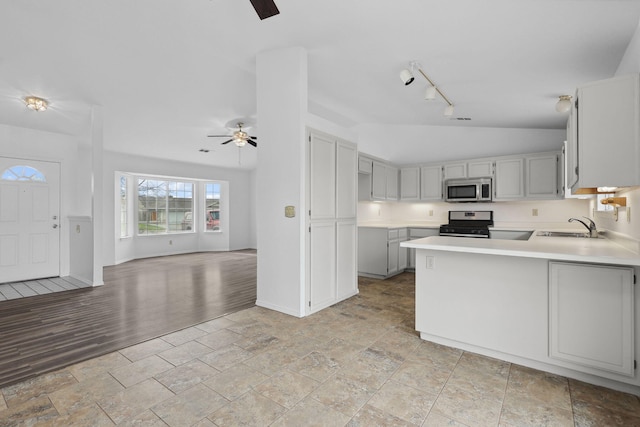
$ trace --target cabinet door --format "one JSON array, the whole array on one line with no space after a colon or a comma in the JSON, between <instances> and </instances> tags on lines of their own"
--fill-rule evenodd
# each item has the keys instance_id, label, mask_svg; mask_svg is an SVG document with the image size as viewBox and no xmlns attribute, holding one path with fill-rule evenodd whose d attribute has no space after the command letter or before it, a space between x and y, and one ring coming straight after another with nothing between
<instances>
[{"instance_id":1,"label":"cabinet door","mask_svg":"<svg viewBox=\"0 0 640 427\"><path fill-rule=\"evenodd\" d=\"M467 174L469 178L484 177L493 177L493 162L490 160L483 160L481 161L472 161L468 162L467 167Z\"/></svg>"},{"instance_id":2,"label":"cabinet door","mask_svg":"<svg viewBox=\"0 0 640 427\"><path fill-rule=\"evenodd\" d=\"M339 300L353 295L357 292L357 253L356 249L357 235L357 225L355 221L346 221L344 222L338 222L336 228L336 243L337 259L336 273L337 297Z\"/></svg>"},{"instance_id":3,"label":"cabinet door","mask_svg":"<svg viewBox=\"0 0 640 427\"><path fill-rule=\"evenodd\" d=\"M372 172L372 160L368 158L364 157L359 157L358 162L358 172L360 173L371 174Z\"/></svg>"},{"instance_id":4,"label":"cabinet door","mask_svg":"<svg viewBox=\"0 0 640 427\"><path fill-rule=\"evenodd\" d=\"M458 163L456 164L448 164L444 165L444 179L461 178L465 178L467 175L467 167L466 163Z\"/></svg>"},{"instance_id":5,"label":"cabinet door","mask_svg":"<svg viewBox=\"0 0 640 427\"><path fill-rule=\"evenodd\" d=\"M357 176L356 167L357 151L355 145L342 142L337 142L336 147L336 218L355 218L357 215Z\"/></svg>"},{"instance_id":6,"label":"cabinet door","mask_svg":"<svg viewBox=\"0 0 640 427\"><path fill-rule=\"evenodd\" d=\"M400 171L400 199L404 201L408 201L419 200L420 196L419 190L420 186L420 167L410 167L408 168L402 168Z\"/></svg>"},{"instance_id":7,"label":"cabinet door","mask_svg":"<svg viewBox=\"0 0 640 427\"><path fill-rule=\"evenodd\" d=\"M311 223L310 228L310 284L309 307L311 312L321 309L335 302L337 297L336 278L336 223L333 221Z\"/></svg>"},{"instance_id":8,"label":"cabinet door","mask_svg":"<svg viewBox=\"0 0 640 427\"><path fill-rule=\"evenodd\" d=\"M373 163L372 176L372 196L373 200L386 200L386 166L382 163L374 161Z\"/></svg>"},{"instance_id":9,"label":"cabinet door","mask_svg":"<svg viewBox=\"0 0 640 427\"><path fill-rule=\"evenodd\" d=\"M634 373L634 342L633 327L634 319L633 268L627 268L550 262L549 301L550 357L570 363L572 368L580 371L601 374L596 371L605 371L632 377Z\"/></svg>"},{"instance_id":10,"label":"cabinet door","mask_svg":"<svg viewBox=\"0 0 640 427\"><path fill-rule=\"evenodd\" d=\"M398 263L398 270L401 271L405 270L408 266L408 248L400 247L399 246ZM399 244L403 242L401 241L407 241L405 240L400 240Z\"/></svg>"},{"instance_id":11,"label":"cabinet door","mask_svg":"<svg viewBox=\"0 0 640 427\"><path fill-rule=\"evenodd\" d=\"M513 159L507 159L497 160L495 164L494 194L496 200L505 199L513 199L524 198L524 177L523 170L524 162L523 158L515 158Z\"/></svg>"},{"instance_id":12,"label":"cabinet door","mask_svg":"<svg viewBox=\"0 0 640 427\"><path fill-rule=\"evenodd\" d=\"M427 166L421 168L421 200L442 200L442 166Z\"/></svg>"},{"instance_id":13,"label":"cabinet door","mask_svg":"<svg viewBox=\"0 0 640 427\"><path fill-rule=\"evenodd\" d=\"M398 175L399 171L398 168L393 167L389 166L386 166L386 200L398 200Z\"/></svg>"},{"instance_id":14,"label":"cabinet door","mask_svg":"<svg viewBox=\"0 0 640 427\"><path fill-rule=\"evenodd\" d=\"M545 199L557 198L559 193L558 186L558 154L550 154L552 155L529 157L526 158L526 179L525 183L526 191L526 197L530 198Z\"/></svg>"},{"instance_id":15,"label":"cabinet door","mask_svg":"<svg viewBox=\"0 0 640 427\"><path fill-rule=\"evenodd\" d=\"M336 156L335 140L330 139L322 135L310 133L310 168L309 172L310 186L310 215L311 219L325 219L334 218L336 213L336 191L336 177L335 154Z\"/></svg>"},{"instance_id":16,"label":"cabinet door","mask_svg":"<svg viewBox=\"0 0 640 427\"><path fill-rule=\"evenodd\" d=\"M579 175L578 187L625 186L633 186L640 185L640 157L638 153L640 145L640 127L639 76L638 73L595 82L577 89L577 124Z\"/></svg>"},{"instance_id":17,"label":"cabinet door","mask_svg":"<svg viewBox=\"0 0 640 427\"><path fill-rule=\"evenodd\" d=\"M395 274L398 270L398 266L400 245L399 240L388 241L388 247L387 270L387 275Z\"/></svg>"},{"instance_id":18,"label":"cabinet door","mask_svg":"<svg viewBox=\"0 0 640 427\"><path fill-rule=\"evenodd\" d=\"M576 132L577 130L577 113L574 106L573 102L567 124L567 139L565 145L565 154L566 168L565 172L566 176L566 190L577 189L578 175L578 144Z\"/></svg>"},{"instance_id":19,"label":"cabinet door","mask_svg":"<svg viewBox=\"0 0 640 427\"><path fill-rule=\"evenodd\" d=\"M357 269L359 273L381 276L386 276L387 272L387 247L388 237L386 228L359 227L357 236L358 242L357 253L358 251Z\"/></svg>"}]
</instances>

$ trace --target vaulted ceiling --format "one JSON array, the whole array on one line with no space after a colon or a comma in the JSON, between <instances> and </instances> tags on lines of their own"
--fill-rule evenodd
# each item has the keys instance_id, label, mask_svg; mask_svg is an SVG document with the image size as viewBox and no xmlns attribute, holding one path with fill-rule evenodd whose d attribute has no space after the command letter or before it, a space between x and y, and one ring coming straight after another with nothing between
<instances>
[{"instance_id":1,"label":"vaulted ceiling","mask_svg":"<svg viewBox=\"0 0 640 427\"><path fill-rule=\"evenodd\" d=\"M87 135L91 104L104 107L104 149L221 166L252 168L256 163L256 150L248 146L241 149L206 136L228 132L224 125L239 116L253 121L253 132L260 136L256 108L255 57L259 51L299 45L307 50L309 61L309 111L347 128L365 124L461 126L558 129L563 127L567 118L553 110L559 95L572 93L578 84L613 76L640 20L640 0L359 0L275 0L281 14L260 21L248 0L51 0L21 0L0 2L0 123L74 135ZM404 87L398 73L415 60L455 104L454 117L472 120L454 120L444 117L442 100L428 102L423 99L426 82L419 74L412 85ZM39 95L51 101L51 107L45 114L28 111L21 100L25 95ZM207 147L209 154L197 151Z\"/></svg>"}]
</instances>

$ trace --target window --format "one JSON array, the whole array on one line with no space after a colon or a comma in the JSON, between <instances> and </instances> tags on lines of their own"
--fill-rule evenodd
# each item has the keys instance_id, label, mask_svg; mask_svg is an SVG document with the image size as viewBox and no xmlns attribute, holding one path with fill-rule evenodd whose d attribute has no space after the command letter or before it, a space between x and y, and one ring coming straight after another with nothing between
<instances>
[{"instance_id":1,"label":"window","mask_svg":"<svg viewBox=\"0 0 640 427\"><path fill-rule=\"evenodd\" d=\"M16 165L4 171L1 177L2 180L13 181L21 181L42 182L46 182L46 178L41 172L34 168L29 166Z\"/></svg>"},{"instance_id":2,"label":"window","mask_svg":"<svg viewBox=\"0 0 640 427\"><path fill-rule=\"evenodd\" d=\"M204 216L206 220L205 229L207 231L220 231L220 204L221 184L216 182L209 182L205 184L205 214Z\"/></svg>"},{"instance_id":3,"label":"window","mask_svg":"<svg viewBox=\"0 0 640 427\"><path fill-rule=\"evenodd\" d=\"M138 235L162 234L193 231L193 183L176 181L160 180L149 178L138 178Z\"/></svg>"},{"instance_id":4,"label":"window","mask_svg":"<svg viewBox=\"0 0 640 427\"><path fill-rule=\"evenodd\" d=\"M119 186L120 194L120 238L129 237L128 204L128 178L123 175L120 178Z\"/></svg>"}]
</instances>

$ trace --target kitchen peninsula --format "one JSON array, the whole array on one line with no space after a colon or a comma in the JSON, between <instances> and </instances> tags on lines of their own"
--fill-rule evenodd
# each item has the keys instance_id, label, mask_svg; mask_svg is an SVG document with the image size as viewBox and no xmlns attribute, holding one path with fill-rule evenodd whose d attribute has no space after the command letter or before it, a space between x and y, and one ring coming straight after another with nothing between
<instances>
[{"instance_id":1,"label":"kitchen peninsula","mask_svg":"<svg viewBox=\"0 0 640 427\"><path fill-rule=\"evenodd\" d=\"M515 363L640 395L640 380L636 367L636 355L640 353L640 322L635 313L640 304L640 295L634 291L635 277L640 270L640 256L613 239L539 236L534 232L528 240L479 239L436 236L403 242L400 246L415 249L416 293L416 327L422 339L482 354Z\"/></svg>"}]
</instances>

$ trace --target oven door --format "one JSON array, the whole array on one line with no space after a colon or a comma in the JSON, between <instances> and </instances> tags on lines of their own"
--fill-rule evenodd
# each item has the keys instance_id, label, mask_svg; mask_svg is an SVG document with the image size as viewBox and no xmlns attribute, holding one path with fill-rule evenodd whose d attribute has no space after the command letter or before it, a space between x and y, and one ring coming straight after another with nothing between
<instances>
[{"instance_id":1,"label":"oven door","mask_svg":"<svg viewBox=\"0 0 640 427\"><path fill-rule=\"evenodd\" d=\"M478 200L479 185L476 183L445 183L445 201L450 202L473 202Z\"/></svg>"}]
</instances>

